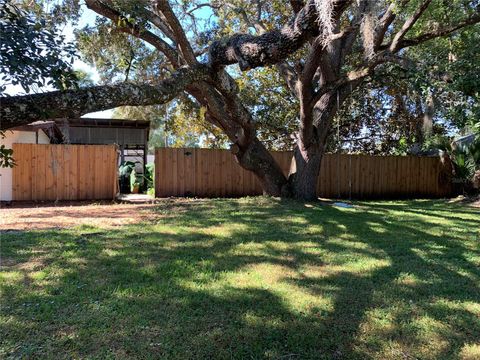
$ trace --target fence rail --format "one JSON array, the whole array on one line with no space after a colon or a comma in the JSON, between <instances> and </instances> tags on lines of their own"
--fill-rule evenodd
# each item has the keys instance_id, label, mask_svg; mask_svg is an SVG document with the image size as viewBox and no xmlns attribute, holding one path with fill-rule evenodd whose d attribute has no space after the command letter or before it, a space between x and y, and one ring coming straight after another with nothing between
<instances>
[{"instance_id":1,"label":"fence rail","mask_svg":"<svg viewBox=\"0 0 480 360\"><path fill-rule=\"evenodd\" d=\"M114 199L117 191L117 151L115 145L52 145L30 144L13 144L14 157L17 164L13 169L13 200L31 200L35 201L50 200L61 200Z\"/></svg>"},{"instance_id":2,"label":"fence rail","mask_svg":"<svg viewBox=\"0 0 480 360\"><path fill-rule=\"evenodd\" d=\"M335 198L371 199L380 198L437 198L449 196L452 191L446 168L439 157L385 156L326 154L323 159L318 184L318 193L320 197ZM254 174L241 168L228 150L188 148L157 148L155 159L155 180L157 197L178 196L221 197L235 197L262 194L262 189ZM273 156L278 162L287 176L291 166L292 152L272 152Z\"/></svg>"}]
</instances>

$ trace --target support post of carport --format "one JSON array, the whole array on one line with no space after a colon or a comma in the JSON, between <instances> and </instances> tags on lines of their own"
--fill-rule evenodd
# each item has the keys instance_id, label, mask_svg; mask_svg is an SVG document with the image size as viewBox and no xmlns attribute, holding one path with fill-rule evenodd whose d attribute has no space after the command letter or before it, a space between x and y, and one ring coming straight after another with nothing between
<instances>
[{"instance_id":1,"label":"support post of carport","mask_svg":"<svg viewBox=\"0 0 480 360\"><path fill-rule=\"evenodd\" d=\"M123 165L125 161L125 144L122 143L120 146L120 160L121 158L120 164Z\"/></svg>"},{"instance_id":2,"label":"support post of carport","mask_svg":"<svg viewBox=\"0 0 480 360\"><path fill-rule=\"evenodd\" d=\"M145 180L146 178L146 173L147 169L146 167L147 163L148 147L148 129L145 129L144 134L143 156L143 171L144 178ZM144 186L143 192L144 190L145 194L148 189L148 187L146 181L144 180L144 181L143 188Z\"/></svg>"}]
</instances>

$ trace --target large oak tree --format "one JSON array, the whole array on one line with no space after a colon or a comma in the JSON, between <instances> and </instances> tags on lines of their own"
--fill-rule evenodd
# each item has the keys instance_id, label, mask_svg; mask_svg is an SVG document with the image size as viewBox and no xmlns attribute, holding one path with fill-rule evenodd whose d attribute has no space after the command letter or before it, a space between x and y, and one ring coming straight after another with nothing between
<instances>
[{"instance_id":1,"label":"large oak tree","mask_svg":"<svg viewBox=\"0 0 480 360\"><path fill-rule=\"evenodd\" d=\"M81 89L1 98L2 129L24 124L40 118L75 117L91 112L127 105L136 106L163 104L177 97L186 95L205 109L205 120L222 131L232 143L232 151L241 166L255 173L262 185L266 194L311 200L316 198L316 185L322 158L335 114L356 90L366 83L372 74L390 63L402 63L408 48L441 37L448 36L466 27L480 22L479 2L468 0L454 0L447 4L440 0L382 0L374 2L365 0L324 0L290 1L288 9L273 1L184 2L180 3L164 0L135 2L107 0L86 0L86 6L111 22L117 32L121 32L144 42L157 53L165 70L159 78L147 83L135 83L127 82ZM292 93L299 101L299 126L294 135L296 143L294 157L296 166L287 178L257 136L257 121L241 99L236 81L226 69L235 63L243 72L260 67L275 65ZM198 35L185 19L202 7L209 7L218 12L231 8L248 30L243 33L231 34L211 42L203 49ZM274 24L280 21L286 21L281 28ZM446 10L449 15L448 20L443 16Z\"/></svg>"}]
</instances>

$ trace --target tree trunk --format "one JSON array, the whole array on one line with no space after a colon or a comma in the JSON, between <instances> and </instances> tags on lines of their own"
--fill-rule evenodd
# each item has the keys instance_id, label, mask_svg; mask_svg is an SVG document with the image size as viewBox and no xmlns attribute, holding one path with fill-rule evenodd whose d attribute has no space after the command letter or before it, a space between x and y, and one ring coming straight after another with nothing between
<instances>
[{"instance_id":1,"label":"tree trunk","mask_svg":"<svg viewBox=\"0 0 480 360\"><path fill-rule=\"evenodd\" d=\"M356 83L351 86L345 86L337 90L324 94L317 102L313 108L313 123L312 130L309 134L308 143L304 143L301 133L294 152L295 169L291 169L288 181L288 186L293 197L299 200L310 201L318 200L317 187L321 163L326 148L327 138L335 115L340 107L358 84Z\"/></svg>"},{"instance_id":2,"label":"tree trunk","mask_svg":"<svg viewBox=\"0 0 480 360\"><path fill-rule=\"evenodd\" d=\"M433 128L433 119L435 112L435 105L434 98L432 93L428 93L425 104L425 110L422 124L421 133L421 140L422 142L432 134Z\"/></svg>"},{"instance_id":3,"label":"tree trunk","mask_svg":"<svg viewBox=\"0 0 480 360\"><path fill-rule=\"evenodd\" d=\"M299 200L310 201L314 201L318 199L317 192L317 185L319 172L323 155L323 147L317 146L312 146L307 150L302 150L302 145L298 144L294 151L294 168L291 169L289 179L289 192L292 197Z\"/></svg>"},{"instance_id":4,"label":"tree trunk","mask_svg":"<svg viewBox=\"0 0 480 360\"><path fill-rule=\"evenodd\" d=\"M243 150L237 145L232 146L232 153L235 155L238 162L244 169L251 171L256 175L260 182L263 190L264 195L277 196L289 196L289 193L285 191L287 180L281 168L270 153L258 139L254 139L245 151Z\"/></svg>"}]
</instances>

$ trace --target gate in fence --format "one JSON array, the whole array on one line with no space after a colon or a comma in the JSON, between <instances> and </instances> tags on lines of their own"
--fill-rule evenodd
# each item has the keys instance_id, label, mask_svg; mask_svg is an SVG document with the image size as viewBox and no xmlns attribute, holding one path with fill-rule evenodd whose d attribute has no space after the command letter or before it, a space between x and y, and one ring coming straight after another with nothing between
<instances>
[{"instance_id":1,"label":"gate in fence","mask_svg":"<svg viewBox=\"0 0 480 360\"><path fill-rule=\"evenodd\" d=\"M13 169L13 199L34 201L49 200L61 200L114 199L117 192L117 147L113 145L58 145L24 144L13 144L14 157L17 164Z\"/></svg>"}]
</instances>

